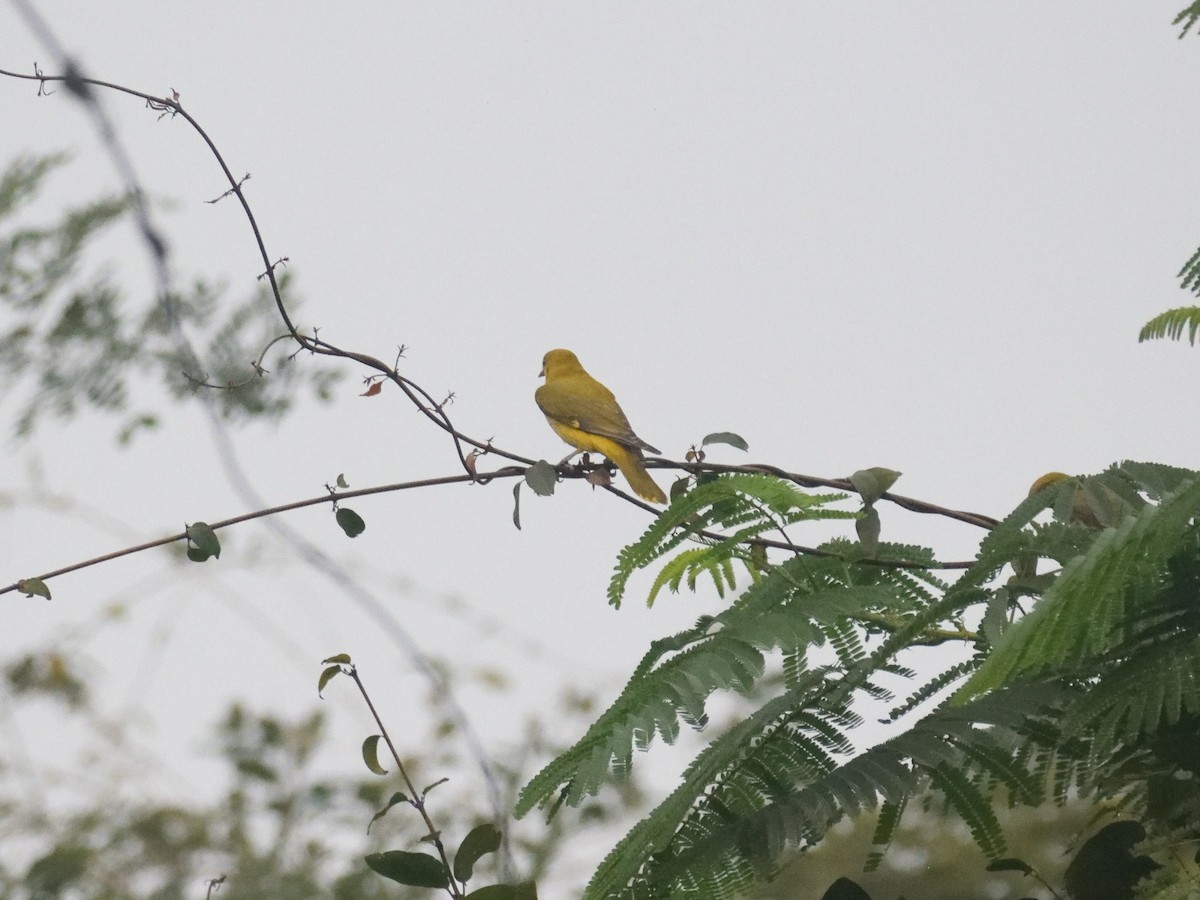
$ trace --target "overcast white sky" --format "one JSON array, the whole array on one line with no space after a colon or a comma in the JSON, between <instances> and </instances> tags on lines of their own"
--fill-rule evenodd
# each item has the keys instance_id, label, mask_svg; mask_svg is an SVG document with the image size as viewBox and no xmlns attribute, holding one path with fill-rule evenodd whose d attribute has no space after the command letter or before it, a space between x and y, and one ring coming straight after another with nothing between
<instances>
[{"instance_id":1,"label":"overcast white sky","mask_svg":"<svg viewBox=\"0 0 1200 900\"><path fill-rule=\"evenodd\" d=\"M1200 241L1197 38L1179 41L1169 22L1184 0L1130 4L836 3L328 4L41 3L40 9L89 75L154 93L176 89L246 184L271 256L288 256L305 303L299 318L339 345L391 360L399 343L410 346L404 371L436 395L456 392L452 413L462 430L522 453L557 460L566 452L531 401L543 352L566 345L616 393L639 434L674 459L709 431L736 430L751 451L717 450L715 460L764 462L831 478L874 464L904 471L897 491L948 506L1002 516L1043 471L1094 472L1123 457L1194 466L1200 426L1189 412L1200 355L1181 344L1136 344L1137 328L1158 311L1190 302L1174 275ZM525 496L522 532L512 528L510 483L381 496L354 503L369 527L354 543L339 538L326 510L296 512L287 522L335 550L394 609L421 646L464 667L502 666L516 677L516 695L467 690L463 698L486 741L505 740L560 682L614 693L649 641L718 607L707 594L609 610L603 594L616 552L647 523L643 513L575 482L550 501ZM54 581L53 603L6 597L0 659L89 621L110 601L130 601L128 617L78 644L115 710L129 701L147 723L147 737L186 773L221 708L234 695L271 708L308 709L321 657L351 652L396 718L411 713L420 677L349 601L299 563L258 523L226 535L223 559L180 577L151 554ZM127 536L27 504L0 510L7 581L244 509L212 455L199 407L177 409L165 432L117 453L107 420L44 430L32 444L7 446L0 493L25 491L33 461L50 487L126 522ZM341 396L285 425L236 435L243 463L270 504L314 495L341 471L355 488L454 473L451 446L393 391L365 400L352 369ZM101 95L151 192L177 205L162 217L176 275L224 277L236 298L253 289L261 265L238 206L202 203L228 187L196 134L120 95ZM73 149L76 160L52 196L84 198L119 185L87 119L65 93L39 99L31 83L0 78L0 155ZM885 508L883 537L932 544L944 558L970 558L979 532ZM8 5L0 6L0 69L58 68ZM333 699L351 768L367 723L351 696ZM122 278L145 286L145 256L132 237L115 249ZM31 719L22 739L35 748L48 739Z\"/></svg>"}]
</instances>

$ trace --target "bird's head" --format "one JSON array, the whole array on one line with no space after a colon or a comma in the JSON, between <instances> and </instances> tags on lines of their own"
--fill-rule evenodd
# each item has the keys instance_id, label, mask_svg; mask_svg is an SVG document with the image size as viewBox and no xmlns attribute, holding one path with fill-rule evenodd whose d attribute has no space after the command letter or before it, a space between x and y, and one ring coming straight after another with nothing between
<instances>
[{"instance_id":1,"label":"bird's head","mask_svg":"<svg viewBox=\"0 0 1200 900\"><path fill-rule=\"evenodd\" d=\"M584 371L578 359L573 352L565 349L555 349L546 353L543 359L542 371L538 375L550 379L563 375L571 374Z\"/></svg>"}]
</instances>

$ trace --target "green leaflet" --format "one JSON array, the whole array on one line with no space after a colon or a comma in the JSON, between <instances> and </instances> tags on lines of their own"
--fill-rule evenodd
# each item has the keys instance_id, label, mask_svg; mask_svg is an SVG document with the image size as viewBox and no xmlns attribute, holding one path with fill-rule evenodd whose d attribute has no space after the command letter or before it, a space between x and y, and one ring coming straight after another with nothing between
<instances>
[{"instance_id":1,"label":"green leaflet","mask_svg":"<svg viewBox=\"0 0 1200 900\"><path fill-rule=\"evenodd\" d=\"M734 588L732 561L739 561L754 573L745 544L748 539L805 520L853 518L855 513L822 508L827 504L845 498L843 494L811 495L800 492L787 482L770 476L739 473L721 476L701 483L674 501L647 529L640 539L622 550L608 589L609 604L620 607L629 578L635 571L647 567L688 540L693 540L706 546L689 552L683 562L672 562L670 571L660 575L651 592L650 603L665 584L676 590L685 575L691 588L700 574L707 572L723 594L724 588ZM719 528L728 536L718 542L698 535L700 530Z\"/></svg>"},{"instance_id":2,"label":"green leaflet","mask_svg":"<svg viewBox=\"0 0 1200 900\"><path fill-rule=\"evenodd\" d=\"M884 806L873 859L879 861L906 802L934 793L967 823L978 846L995 857L1006 848L993 806L999 799L1016 803L1058 802L1120 782L1126 809L1146 810L1145 777L1163 769L1158 738L1178 722L1180 744L1192 747L1189 715L1200 715L1200 583L1200 477L1185 469L1126 461L1096 476L1063 476L1025 499L984 536L975 564L949 585L913 564L934 563L927 549L881 545L878 557L909 562L905 569L864 561L861 545L842 539L779 563L747 554L740 540L831 511L817 506L789 506L798 494L790 484L711 479L690 490L621 557L609 597L619 603L632 571L666 557L651 596L712 578L729 603L724 610L652 645L621 694L574 747L539 773L521 795L518 812L562 802L575 805L629 771L638 751L676 738L683 726L706 728L708 699L718 690L753 696L755 708L691 761L678 787L615 847L591 880L585 898L736 897L772 873L785 849L819 841L837 820ZM967 658L940 661L894 710L895 735L860 753L851 745L861 696L891 701L880 676L930 671L908 661L950 639L961 642ZM707 527L738 538L683 543ZM930 711L929 705L965 678L970 688ZM738 567L751 573L749 585L730 599ZM819 663L808 652L819 645L835 651Z\"/></svg>"},{"instance_id":3,"label":"green leaflet","mask_svg":"<svg viewBox=\"0 0 1200 900\"><path fill-rule=\"evenodd\" d=\"M764 672L764 653L777 648L794 655L835 638L846 653L857 644L834 624L864 609L881 606L894 597L886 585L838 585L834 575L842 575L844 567L836 560L812 560L794 559L784 563L746 591L736 605L715 618L702 620L697 626L653 645L616 701L597 720L577 744L547 766L523 789L515 812L520 817L536 806L553 804L561 794L568 805L575 805L599 790L611 777L609 768L627 770L633 749L648 749L656 733L671 743L682 721L692 728L706 725L705 702L716 691L748 692L757 685ZM801 572L819 577L800 581L797 577Z\"/></svg>"},{"instance_id":4,"label":"green leaflet","mask_svg":"<svg viewBox=\"0 0 1200 900\"><path fill-rule=\"evenodd\" d=\"M982 667L960 691L959 700L1002 685L1018 675L1030 676L1063 667L1077 668L1088 659L1109 652L1125 637L1124 621L1135 608L1130 605L1137 597L1131 590L1156 578L1200 507L1200 479L1192 479L1158 503L1126 517L1119 526L1101 531L1086 553L1071 560L1038 605L1007 632Z\"/></svg>"}]
</instances>

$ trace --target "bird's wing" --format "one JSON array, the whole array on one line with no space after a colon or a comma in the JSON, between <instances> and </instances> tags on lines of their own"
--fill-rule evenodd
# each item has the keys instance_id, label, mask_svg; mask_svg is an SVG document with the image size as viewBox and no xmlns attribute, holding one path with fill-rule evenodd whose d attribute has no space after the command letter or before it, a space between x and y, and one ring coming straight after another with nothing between
<instances>
[{"instance_id":1,"label":"bird's wing","mask_svg":"<svg viewBox=\"0 0 1200 900\"><path fill-rule=\"evenodd\" d=\"M628 420L610 391L594 379L588 379L589 385L572 378L559 378L542 386L535 392L535 398L543 413L549 418L592 434L609 438L631 449L645 449L655 453L660 452L641 440L633 431Z\"/></svg>"}]
</instances>

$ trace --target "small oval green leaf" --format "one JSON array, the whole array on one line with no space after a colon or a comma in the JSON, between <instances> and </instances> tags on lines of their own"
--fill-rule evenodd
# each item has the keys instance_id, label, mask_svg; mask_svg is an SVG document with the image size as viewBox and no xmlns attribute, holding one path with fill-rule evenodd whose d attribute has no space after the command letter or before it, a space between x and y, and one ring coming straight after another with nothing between
<instances>
[{"instance_id":1,"label":"small oval green leaf","mask_svg":"<svg viewBox=\"0 0 1200 900\"><path fill-rule=\"evenodd\" d=\"M856 531L865 551L868 556L874 556L878 547L881 526L878 512L874 506L868 506L860 518L856 520Z\"/></svg>"},{"instance_id":2,"label":"small oval green leaf","mask_svg":"<svg viewBox=\"0 0 1200 900\"><path fill-rule=\"evenodd\" d=\"M318 694L321 698L324 689L332 678L341 672L340 666L334 665L323 670L319 678L318 687Z\"/></svg>"},{"instance_id":3,"label":"small oval green leaf","mask_svg":"<svg viewBox=\"0 0 1200 900\"><path fill-rule=\"evenodd\" d=\"M903 473L882 467L873 467L867 469L859 470L850 476L849 480L866 504L870 505L883 496Z\"/></svg>"},{"instance_id":4,"label":"small oval green leaf","mask_svg":"<svg viewBox=\"0 0 1200 900\"><path fill-rule=\"evenodd\" d=\"M51 594L47 585L40 578L31 578L27 579L23 579L17 582L17 589L23 593L26 597L41 596L48 600L51 600Z\"/></svg>"},{"instance_id":5,"label":"small oval green leaf","mask_svg":"<svg viewBox=\"0 0 1200 900\"><path fill-rule=\"evenodd\" d=\"M454 857L453 868L454 878L464 883L472 877L474 864L484 855L498 850L501 844L501 833L494 825L487 823L473 828L462 841Z\"/></svg>"},{"instance_id":6,"label":"small oval green leaf","mask_svg":"<svg viewBox=\"0 0 1200 900\"><path fill-rule=\"evenodd\" d=\"M724 444L729 445L744 451L748 451L748 444L740 435L730 432L718 432L707 435L701 442L701 446L706 446L712 444Z\"/></svg>"},{"instance_id":7,"label":"small oval green leaf","mask_svg":"<svg viewBox=\"0 0 1200 900\"><path fill-rule=\"evenodd\" d=\"M210 557L221 558L221 542L208 522L194 522L185 528L188 542L193 545L187 548L187 558L196 563L202 563ZM191 553L194 549L198 553ZM203 553L203 557L199 555Z\"/></svg>"},{"instance_id":8,"label":"small oval green leaf","mask_svg":"<svg viewBox=\"0 0 1200 900\"><path fill-rule=\"evenodd\" d=\"M538 496L549 496L553 494L557 483L558 474L555 468L548 461L540 460L525 470L524 480Z\"/></svg>"},{"instance_id":9,"label":"small oval green leaf","mask_svg":"<svg viewBox=\"0 0 1200 900\"><path fill-rule=\"evenodd\" d=\"M536 884L532 882L527 882L516 884L501 884L485 886L467 894L464 900L537 900Z\"/></svg>"},{"instance_id":10,"label":"small oval green leaf","mask_svg":"<svg viewBox=\"0 0 1200 900\"><path fill-rule=\"evenodd\" d=\"M762 543L755 543L750 545L750 559L757 571L765 573L770 567L767 553L767 549Z\"/></svg>"},{"instance_id":11,"label":"small oval green leaf","mask_svg":"<svg viewBox=\"0 0 1200 900\"><path fill-rule=\"evenodd\" d=\"M394 806L400 803L408 802L407 796L402 792L395 792L384 807L375 813L368 825L367 832L369 834L371 828L375 821L381 818Z\"/></svg>"},{"instance_id":12,"label":"small oval green leaf","mask_svg":"<svg viewBox=\"0 0 1200 900\"><path fill-rule=\"evenodd\" d=\"M468 893L463 900L518 900L518 896L513 886L507 885L490 885Z\"/></svg>"},{"instance_id":13,"label":"small oval green leaf","mask_svg":"<svg viewBox=\"0 0 1200 900\"><path fill-rule=\"evenodd\" d=\"M377 775L386 775L387 771L383 769L378 760L378 744L382 737L381 735L371 735L363 742L362 749L362 753L364 761L369 770Z\"/></svg>"},{"instance_id":14,"label":"small oval green leaf","mask_svg":"<svg viewBox=\"0 0 1200 900\"><path fill-rule=\"evenodd\" d=\"M352 664L352 660L349 654L341 653L322 660L322 664Z\"/></svg>"},{"instance_id":15,"label":"small oval green leaf","mask_svg":"<svg viewBox=\"0 0 1200 900\"><path fill-rule=\"evenodd\" d=\"M514 498L513 522L517 530L521 530L520 517L520 490L522 482L519 481L514 484L513 494Z\"/></svg>"},{"instance_id":16,"label":"small oval green leaf","mask_svg":"<svg viewBox=\"0 0 1200 900\"><path fill-rule=\"evenodd\" d=\"M385 877L402 884L419 887L444 888L449 884L449 876L443 864L436 858L427 854L414 852L394 850L367 855L364 860L370 868Z\"/></svg>"},{"instance_id":17,"label":"small oval green leaf","mask_svg":"<svg viewBox=\"0 0 1200 900\"><path fill-rule=\"evenodd\" d=\"M687 475L674 481L669 490L669 498L672 503L680 496L686 493L688 489L691 479Z\"/></svg>"},{"instance_id":18,"label":"small oval green leaf","mask_svg":"<svg viewBox=\"0 0 1200 900\"><path fill-rule=\"evenodd\" d=\"M193 522L187 528L187 539L202 550L208 552L209 556L221 558L221 541L217 541L217 535L208 522Z\"/></svg>"},{"instance_id":19,"label":"small oval green leaf","mask_svg":"<svg viewBox=\"0 0 1200 900\"><path fill-rule=\"evenodd\" d=\"M357 513L350 509L345 507L341 507L336 511L335 518L337 523L348 537L354 538L361 534L365 531L365 522Z\"/></svg>"}]
</instances>

